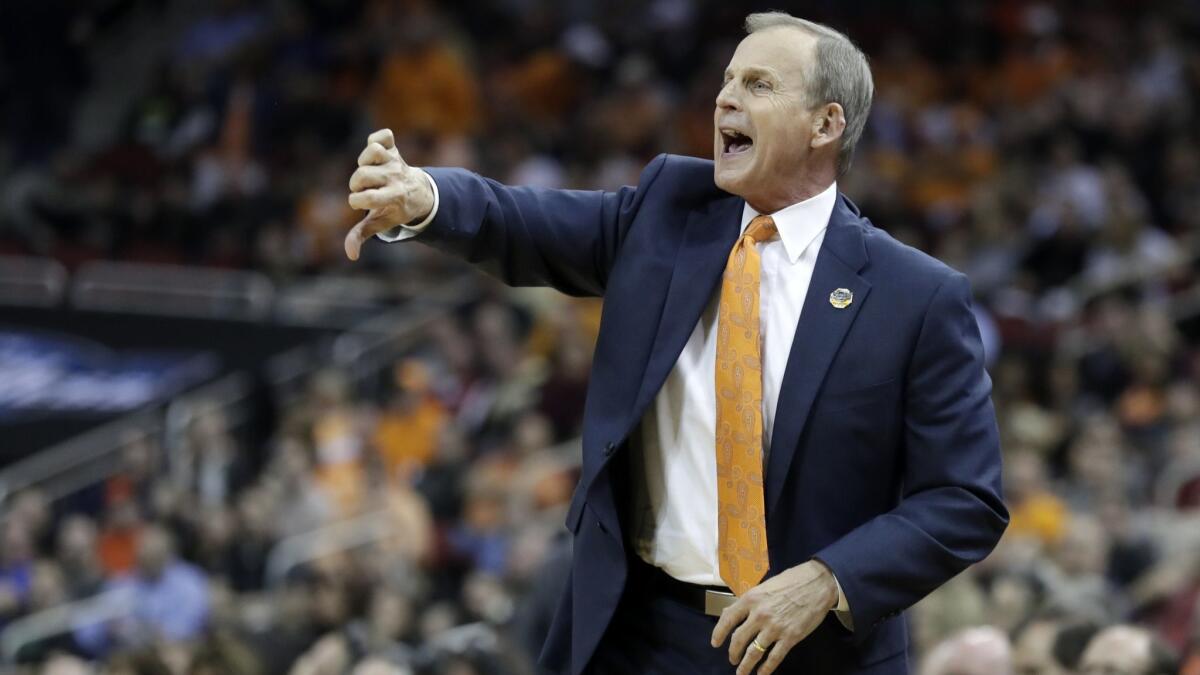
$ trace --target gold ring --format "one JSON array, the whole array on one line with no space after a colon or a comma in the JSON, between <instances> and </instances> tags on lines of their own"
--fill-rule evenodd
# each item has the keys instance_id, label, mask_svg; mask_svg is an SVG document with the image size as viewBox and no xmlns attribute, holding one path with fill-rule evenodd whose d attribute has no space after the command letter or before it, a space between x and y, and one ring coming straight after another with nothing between
<instances>
[{"instance_id":1,"label":"gold ring","mask_svg":"<svg viewBox=\"0 0 1200 675\"><path fill-rule=\"evenodd\" d=\"M752 641L752 646L764 653L768 650L758 643L757 638Z\"/></svg>"}]
</instances>

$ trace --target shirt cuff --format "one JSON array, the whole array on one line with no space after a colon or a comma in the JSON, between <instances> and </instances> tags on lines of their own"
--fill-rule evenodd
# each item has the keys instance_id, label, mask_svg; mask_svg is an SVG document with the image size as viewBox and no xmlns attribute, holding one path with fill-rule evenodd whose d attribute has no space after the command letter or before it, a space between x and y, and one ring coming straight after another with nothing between
<instances>
[{"instance_id":1,"label":"shirt cuff","mask_svg":"<svg viewBox=\"0 0 1200 675\"><path fill-rule=\"evenodd\" d=\"M840 583L837 579L836 575L833 575L838 594L838 602L836 606L833 610L837 619L848 630L852 632L854 631L853 621L848 602Z\"/></svg>"},{"instance_id":2,"label":"shirt cuff","mask_svg":"<svg viewBox=\"0 0 1200 675\"><path fill-rule=\"evenodd\" d=\"M402 224L385 231L375 234L379 239L386 242L392 242L405 240L414 237L426 228L435 217L439 209L440 199L437 184L427 172L416 169L426 176L433 191L433 205L429 213L421 222L412 225Z\"/></svg>"}]
</instances>

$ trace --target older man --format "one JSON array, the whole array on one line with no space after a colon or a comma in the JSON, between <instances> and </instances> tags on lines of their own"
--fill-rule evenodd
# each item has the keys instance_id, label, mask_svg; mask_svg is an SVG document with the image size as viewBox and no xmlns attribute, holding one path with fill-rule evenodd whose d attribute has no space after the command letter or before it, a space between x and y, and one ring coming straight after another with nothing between
<instances>
[{"instance_id":1,"label":"older man","mask_svg":"<svg viewBox=\"0 0 1200 675\"><path fill-rule=\"evenodd\" d=\"M1100 631L1091 641L1084 652L1079 665L1079 675L1175 675L1179 670L1178 660L1162 642L1146 629L1128 625L1115 625Z\"/></svg>"},{"instance_id":2,"label":"older man","mask_svg":"<svg viewBox=\"0 0 1200 675\"><path fill-rule=\"evenodd\" d=\"M963 630L939 644L926 656L921 671L921 675L1014 675L1014 664L1012 648L1006 634L993 627L977 627Z\"/></svg>"},{"instance_id":3,"label":"older man","mask_svg":"<svg viewBox=\"0 0 1200 675\"><path fill-rule=\"evenodd\" d=\"M990 551L1008 522L1000 496L1000 459L990 388L967 281L961 274L875 229L837 189L865 125L874 87L865 57L843 34L782 13L752 14L715 99L713 161L662 155L646 166L638 186L610 193L510 187L459 169L418 170L403 163L387 130L372 134L351 180L350 205L369 213L346 237L347 255L354 260L367 238L414 239L465 258L513 285L541 285L606 299L585 412L582 473L565 522L574 535L573 570L539 661L549 671L575 673L714 673L899 674L908 672L902 610Z\"/></svg>"}]
</instances>

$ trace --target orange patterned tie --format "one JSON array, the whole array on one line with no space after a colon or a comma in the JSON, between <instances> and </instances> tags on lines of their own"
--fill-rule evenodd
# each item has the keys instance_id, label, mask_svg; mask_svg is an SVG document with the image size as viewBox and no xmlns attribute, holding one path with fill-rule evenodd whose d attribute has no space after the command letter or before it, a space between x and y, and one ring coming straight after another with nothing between
<instances>
[{"instance_id":1,"label":"orange patterned tie","mask_svg":"<svg viewBox=\"0 0 1200 675\"><path fill-rule=\"evenodd\" d=\"M770 216L758 216L753 219L732 250L723 277L719 304L715 383L717 396L716 417L716 455L718 490L718 551L720 576L738 597L758 583L769 565L766 538L763 483L762 356L759 313L761 257L754 244L774 237L778 230Z\"/></svg>"}]
</instances>

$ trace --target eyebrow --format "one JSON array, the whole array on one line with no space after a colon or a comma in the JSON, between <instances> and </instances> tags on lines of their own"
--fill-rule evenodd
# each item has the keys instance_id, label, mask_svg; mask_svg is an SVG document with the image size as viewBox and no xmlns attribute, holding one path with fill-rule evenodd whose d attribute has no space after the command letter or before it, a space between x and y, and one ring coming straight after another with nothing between
<instances>
[{"instance_id":1,"label":"eyebrow","mask_svg":"<svg viewBox=\"0 0 1200 675\"><path fill-rule=\"evenodd\" d=\"M743 75L750 76L766 77L773 80L777 80L779 79L776 73L772 69L755 66L751 66L744 69ZM724 73L724 76L728 78L732 76L731 69L727 68Z\"/></svg>"}]
</instances>

